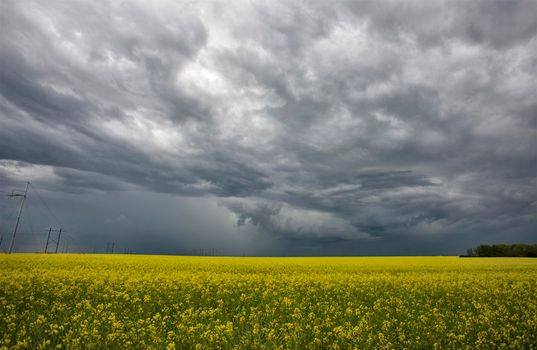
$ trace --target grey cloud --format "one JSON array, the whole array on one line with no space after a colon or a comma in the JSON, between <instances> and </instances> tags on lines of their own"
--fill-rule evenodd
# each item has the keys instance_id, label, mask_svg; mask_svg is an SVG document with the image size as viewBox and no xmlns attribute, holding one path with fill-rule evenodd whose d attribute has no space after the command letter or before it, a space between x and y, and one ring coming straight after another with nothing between
<instances>
[{"instance_id":1,"label":"grey cloud","mask_svg":"<svg viewBox=\"0 0 537 350\"><path fill-rule=\"evenodd\" d=\"M470 39L479 43L484 42L500 48L514 44L525 43L537 33L537 28L535 24L537 19L537 4L533 1L496 1L491 1L493 2L481 1L470 7L470 11L466 11L465 25L462 30L465 35ZM471 17L477 17L480 19L473 21Z\"/></svg>"},{"instance_id":2,"label":"grey cloud","mask_svg":"<svg viewBox=\"0 0 537 350\"><path fill-rule=\"evenodd\" d=\"M236 215L237 219L237 225L242 226L249 224L260 228L289 240L339 241L352 240L369 237L366 233L358 231L346 220L331 213L309 209L294 207L280 202L270 201L263 201L248 199L232 199L221 200L220 204L228 209Z\"/></svg>"},{"instance_id":3,"label":"grey cloud","mask_svg":"<svg viewBox=\"0 0 537 350\"><path fill-rule=\"evenodd\" d=\"M56 186L55 190L73 193L82 193L86 191L98 190L104 192L111 192L124 190L128 190L130 186L126 186L122 181L111 177L96 173L84 172L72 169L56 167L52 173L58 178L57 181L61 182L61 187Z\"/></svg>"},{"instance_id":4,"label":"grey cloud","mask_svg":"<svg viewBox=\"0 0 537 350\"><path fill-rule=\"evenodd\" d=\"M348 2L348 8L359 18L367 20L372 30L380 36L393 40L402 40L409 35L415 37L419 43L428 46L442 44L444 40L461 39L468 42L488 45L501 49L505 47L526 42L536 34L537 5L532 0L513 1L499 0L489 1L483 0L470 3L463 1L454 1L447 3L412 1L408 2L388 1L378 3L372 2Z\"/></svg>"},{"instance_id":5,"label":"grey cloud","mask_svg":"<svg viewBox=\"0 0 537 350\"><path fill-rule=\"evenodd\" d=\"M30 1L4 1L0 6L0 158L9 181L23 174L39 179L53 192L86 196L137 190L183 197L200 197L232 215L238 231L243 230L268 244L265 252L321 252L348 252L345 243L364 253L353 241L365 240L364 247L380 252L403 250L439 252L436 243L454 248L479 241L534 237L537 164L536 72L537 25L535 1L491 1L471 2L316 2L190 3L161 1L149 4L115 2L101 4L84 1L48 4ZM418 248L402 244L405 238Z\"/></svg>"},{"instance_id":6,"label":"grey cloud","mask_svg":"<svg viewBox=\"0 0 537 350\"><path fill-rule=\"evenodd\" d=\"M368 189L390 189L394 187L398 187L429 186L434 185L431 181L423 177L416 176L410 171L394 171L396 172L377 173L373 172L363 174L359 177L363 188Z\"/></svg>"}]
</instances>

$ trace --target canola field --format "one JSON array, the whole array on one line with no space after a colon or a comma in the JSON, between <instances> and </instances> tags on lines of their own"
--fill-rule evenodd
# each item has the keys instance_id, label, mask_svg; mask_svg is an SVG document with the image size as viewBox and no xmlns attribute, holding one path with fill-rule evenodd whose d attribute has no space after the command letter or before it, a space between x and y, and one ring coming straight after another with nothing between
<instances>
[{"instance_id":1,"label":"canola field","mask_svg":"<svg viewBox=\"0 0 537 350\"><path fill-rule=\"evenodd\" d=\"M0 256L0 349L381 349L537 349L537 259L511 258L404 257L374 258L254 258L86 255L13 254Z\"/></svg>"}]
</instances>

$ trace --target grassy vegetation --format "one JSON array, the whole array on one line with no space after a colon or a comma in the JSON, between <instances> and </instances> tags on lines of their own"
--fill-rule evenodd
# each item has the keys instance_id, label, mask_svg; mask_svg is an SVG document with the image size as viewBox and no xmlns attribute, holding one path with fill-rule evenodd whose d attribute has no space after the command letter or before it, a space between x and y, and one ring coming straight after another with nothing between
<instances>
[{"instance_id":1,"label":"grassy vegetation","mask_svg":"<svg viewBox=\"0 0 537 350\"><path fill-rule=\"evenodd\" d=\"M157 349L263 349L284 348L299 349L318 348L347 349L392 348L431 349L490 348L537 349L537 259L504 259L461 259L454 257L354 258L244 258L89 255L45 255L15 254L0 256L0 348L21 349L55 348L76 349L152 348Z\"/></svg>"}]
</instances>

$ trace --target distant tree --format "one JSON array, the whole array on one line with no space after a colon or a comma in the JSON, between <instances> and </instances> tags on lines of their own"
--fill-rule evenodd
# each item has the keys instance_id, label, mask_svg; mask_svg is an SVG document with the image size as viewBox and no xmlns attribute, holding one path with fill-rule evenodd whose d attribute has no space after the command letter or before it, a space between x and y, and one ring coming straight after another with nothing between
<instances>
[{"instance_id":1,"label":"distant tree","mask_svg":"<svg viewBox=\"0 0 537 350\"><path fill-rule=\"evenodd\" d=\"M466 256L473 257L477 255L476 250L475 248L469 248L468 247Z\"/></svg>"},{"instance_id":2,"label":"distant tree","mask_svg":"<svg viewBox=\"0 0 537 350\"><path fill-rule=\"evenodd\" d=\"M472 257L537 257L537 244L514 244L510 245L504 244L499 244L495 245L480 245L475 248L471 248L467 249L467 256Z\"/></svg>"}]
</instances>

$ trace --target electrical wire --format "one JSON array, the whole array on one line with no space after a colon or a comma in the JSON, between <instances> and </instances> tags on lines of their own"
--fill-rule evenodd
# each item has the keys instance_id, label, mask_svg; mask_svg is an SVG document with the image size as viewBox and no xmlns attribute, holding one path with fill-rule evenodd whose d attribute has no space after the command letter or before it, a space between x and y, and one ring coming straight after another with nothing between
<instances>
[{"instance_id":1,"label":"electrical wire","mask_svg":"<svg viewBox=\"0 0 537 350\"><path fill-rule=\"evenodd\" d=\"M28 219L30 232L33 236L35 233L35 232L32 219L30 207L30 201L27 201L25 202L26 206L26 215Z\"/></svg>"},{"instance_id":2,"label":"electrical wire","mask_svg":"<svg viewBox=\"0 0 537 350\"><path fill-rule=\"evenodd\" d=\"M31 183L30 184L30 185L34 191L34 192L36 195L36 196L42 204L48 211L53 218L55 219L57 224L61 227L62 227L61 221L58 218L51 209L46 202L41 196L35 186Z\"/></svg>"},{"instance_id":3,"label":"electrical wire","mask_svg":"<svg viewBox=\"0 0 537 350\"><path fill-rule=\"evenodd\" d=\"M51 208L40 192L32 182L30 182L29 187L31 187L32 191L26 194L27 196L25 204L25 217L28 219L21 221L21 228L23 232L19 232L17 234L27 238L23 240L27 242L32 241L31 245L40 246L41 242L44 238L39 234L36 233L32 218L32 214L33 208L39 207L42 211L47 213L51 218L60 228L64 227L58 216ZM76 238L72 235L73 231L62 229L61 240L64 244L59 248L59 252L66 250L70 247L76 247L79 237ZM51 244L58 244L58 236L51 235L49 242ZM16 213L15 210L6 211L4 212L9 212L9 222ZM38 206L35 206L35 203L29 198L37 198ZM12 194L9 192L2 191L3 193ZM1 229L2 224L0 227L0 234L2 234ZM6 235L5 234L4 239L5 241Z\"/></svg>"},{"instance_id":4,"label":"electrical wire","mask_svg":"<svg viewBox=\"0 0 537 350\"><path fill-rule=\"evenodd\" d=\"M7 231L10 231L10 224L14 218L16 213L15 210L9 210L7 216L3 216L0 222L0 232L7 234L10 233ZM3 228L6 227L5 231L4 232Z\"/></svg>"}]
</instances>

